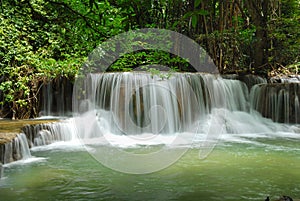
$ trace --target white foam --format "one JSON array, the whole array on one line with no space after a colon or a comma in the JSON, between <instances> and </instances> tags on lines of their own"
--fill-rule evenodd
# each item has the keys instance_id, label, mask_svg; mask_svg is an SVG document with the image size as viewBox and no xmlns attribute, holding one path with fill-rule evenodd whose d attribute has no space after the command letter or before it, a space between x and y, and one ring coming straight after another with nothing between
<instances>
[{"instance_id":1,"label":"white foam","mask_svg":"<svg viewBox=\"0 0 300 201\"><path fill-rule=\"evenodd\" d=\"M40 157L31 157L29 158L20 160L9 163L3 165L3 167L9 167L22 165L27 164L39 162L42 162L46 160L48 158Z\"/></svg>"},{"instance_id":2,"label":"white foam","mask_svg":"<svg viewBox=\"0 0 300 201\"><path fill-rule=\"evenodd\" d=\"M80 151L84 150L84 148L82 144L79 140L74 140L72 141L61 141L52 143L48 145L34 147L32 148L31 149L32 152L43 151L50 151L48 150L56 151L54 150L61 151Z\"/></svg>"}]
</instances>

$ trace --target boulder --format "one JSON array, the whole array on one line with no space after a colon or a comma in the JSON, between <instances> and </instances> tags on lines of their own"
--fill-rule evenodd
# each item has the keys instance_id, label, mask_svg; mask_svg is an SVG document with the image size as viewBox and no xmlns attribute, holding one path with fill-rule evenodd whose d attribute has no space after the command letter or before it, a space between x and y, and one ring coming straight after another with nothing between
<instances>
[{"instance_id":1,"label":"boulder","mask_svg":"<svg viewBox=\"0 0 300 201\"><path fill-rule=\"evenodd\" d=\"M278 201L293 201L293 199L291 197L283 195L283 196L280 197Z\"/></svg>"}]
</instances>

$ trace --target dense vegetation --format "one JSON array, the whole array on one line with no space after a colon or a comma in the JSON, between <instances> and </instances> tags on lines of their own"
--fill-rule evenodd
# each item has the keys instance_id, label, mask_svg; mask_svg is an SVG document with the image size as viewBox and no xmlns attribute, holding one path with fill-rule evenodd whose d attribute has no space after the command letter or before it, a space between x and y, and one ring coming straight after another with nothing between
<instances>
[{"instance_id":1,"label":"dense vegetation","mask_svg":"<svg viewBox=\"0 0 300 201\"><path fill-rule=\"evenodd\" d=\"M67 77L72 80L83 62L90 52L103 41L117 34L130 30L149 27L170 29L186 35L200 43L213 59L221 73L252 73L266 76L281 73L298 73L300 65L299 57L300 49L300 0L274 0L268 1L252 0L112 0L5 0L0 2L0 103L1 107L0 116L5 117L27 118L37 116L38 94L42 84L62 76ZM127 71L144 62L151 64L160 61L176 70L193 71L183 60L167 53L152 51L141 52L125 55L111 66L110 71Z\"/></svg>"}]
</instances>

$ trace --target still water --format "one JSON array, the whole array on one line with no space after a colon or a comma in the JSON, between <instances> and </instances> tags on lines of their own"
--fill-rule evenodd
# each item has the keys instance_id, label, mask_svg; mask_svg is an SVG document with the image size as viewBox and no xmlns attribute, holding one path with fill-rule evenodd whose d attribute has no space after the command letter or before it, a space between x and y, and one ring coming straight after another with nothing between
<instances>
[{"instance_id":1,"label":"still water","mask_svg":"<svg viewBox=\"0 0 300 201\"><path fill-rule=\"evenodd\" d=\"M5 165L4 176L0 181L0 201L13 200L163 200L226 200L230 201L251 200L263 200L269 195L272 200L284 194L296 198L300 198L300 152L299 133L280 133L280 135L267 134L255 135L237 135L223 136L213 151L204 159L199 159L199 151L196 147L189 149L182 158L168 168L154 173L137 175L121 173L103 166L90 155L82 145L71 142L60 142L45 146L36 147L31 150L33 158ZM148 149L155 149L155 145L131 148L122 148L126 151L144 151Z\"/></svg>"}]
</instances>

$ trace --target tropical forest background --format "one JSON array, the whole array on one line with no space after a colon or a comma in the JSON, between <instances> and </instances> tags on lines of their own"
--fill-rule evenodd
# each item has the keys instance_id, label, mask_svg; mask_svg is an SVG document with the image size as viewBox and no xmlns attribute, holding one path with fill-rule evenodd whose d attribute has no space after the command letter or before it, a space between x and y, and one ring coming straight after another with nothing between
<instances>
[{"instance_id":1,"label":"tropical forest background","mask_svg":"<svg viewBox=\"0 0 300 201\"><path fill-rule=\"evenodd\" d=\"M297 74L300 69L300 0L294 0L144 0L0 0L0 105L3 117L13 114L20 118L36 116L36 112L33 111L37 102L37 96L42 85L52 80L64 77L72 81L90 52L102 42L118 34L131 30L143 28L162 28L179 32L195 40L208 52L221 73L255 74L267 77L286 74ZM159 62L172 68L177 71L195 71L183 60L165 52L149 51L140 51L125 55L110 67L109 71L130 71L141 63L153 64ZM9 108L8 112L2 108ZM27 115L26 111L32 111Z\"/></svg>"}]
</instances>

